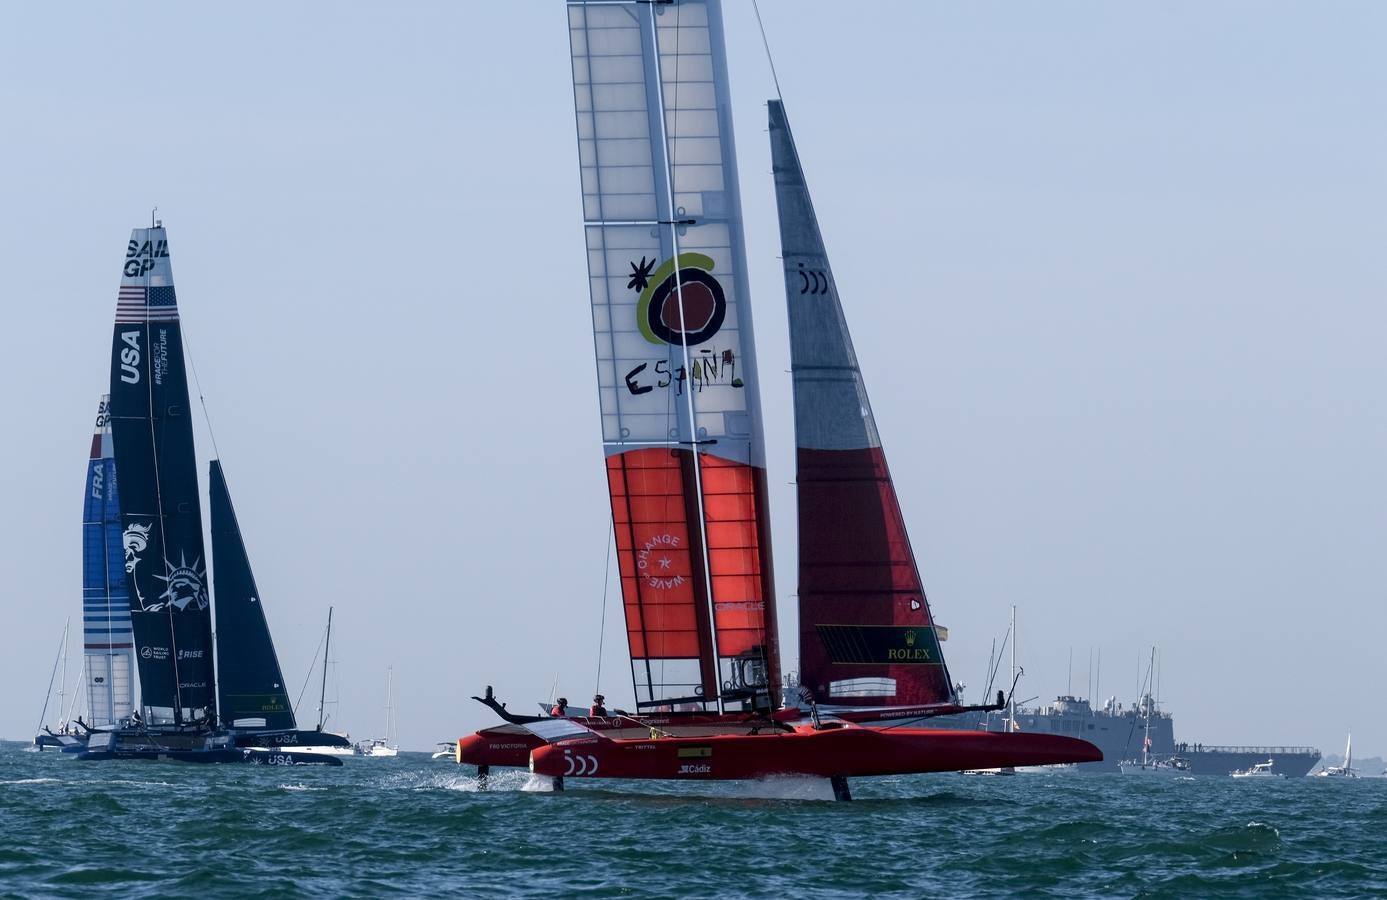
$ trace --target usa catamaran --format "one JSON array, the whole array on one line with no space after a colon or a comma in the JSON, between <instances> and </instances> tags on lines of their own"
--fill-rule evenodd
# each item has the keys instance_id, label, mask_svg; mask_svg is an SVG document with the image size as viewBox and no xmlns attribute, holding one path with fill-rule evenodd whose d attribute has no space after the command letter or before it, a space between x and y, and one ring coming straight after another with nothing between
<instances>
[{"instance_id":1,"label":"usa catamaran","mask_svg":"<svg viewBox=\"0 0 1387 900\"><path fill-rule=\"evenodd\" d=\"M179 318L165 228L135 228L127 246L117 304L113 340L109 418L114 463L109 473L112 488L119 472L119 492L110 491L121 543L115 545L108 520L102 518L103 575L123 583L129 611L130 647L137 648L140 706L122 718L113 704L111 727L93 730L80 757L86 759L172 759L196 762L308 763L341 765L335 757L292 752L293 745L321 741L323 736L298 731L220 462L210 462L212 556L216 575L216 648L219 665L214 667L213 606L207 578L190 409ZM114 610L110 616L124 628L124 615ZM121 595L107 588L108 599Z\"/></svg>"},{"instance_id":2,"label":"usa catamaran","mask_svg":"<svg viewBox=\"0 0 1387 900\"><path fill-rule=\"evenodd\" d=\"M828 776L843 799L851 776L1099 760L1102 755L1087 742L1057 736L871 727L963 710L940 651L944 629L935 623L921 583L784 108L771 101L770 126L789 315L798 455L800 691L783 698L767 513L766 468L720 9L716 0L657 3L567 2L603 441L636 701L633 713L571 720L511 716L489 696L483 700L512 722L459 740L458 759L479 765L527 765L541 775L605 777L733 779L788 773Z\"/></svg>"}]
</instances>

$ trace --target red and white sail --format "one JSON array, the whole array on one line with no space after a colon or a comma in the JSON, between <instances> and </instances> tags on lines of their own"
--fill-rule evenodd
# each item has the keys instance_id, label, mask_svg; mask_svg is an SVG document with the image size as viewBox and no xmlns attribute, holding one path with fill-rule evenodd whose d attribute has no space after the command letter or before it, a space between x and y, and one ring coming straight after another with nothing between
<instances>
[{"instance_id":1,"label":"red and white sail","mask_svg":"<svg viewBox=\"0 0 1387 900\"><path fill-rule=\"evenodd\" d=\"M568 6L582 191L603 437L637 703L643 706L776 702L779 684L762 435L720 11L716 0L678 0L666 3L569 1Z\"/></svg>"},{"instance_id":2,"label":"red and white sail","mask_svg":"<svg viewBox=\"0 0 1387 900\"><path fill-rule=\"evenodd\" d=\"M801 683L821 703L851 706L924 706L953 702L953 690L905 526L800 163L782 103L771 100L768 111L788 304L797 450Z\"/></svg>"}]
</instances>

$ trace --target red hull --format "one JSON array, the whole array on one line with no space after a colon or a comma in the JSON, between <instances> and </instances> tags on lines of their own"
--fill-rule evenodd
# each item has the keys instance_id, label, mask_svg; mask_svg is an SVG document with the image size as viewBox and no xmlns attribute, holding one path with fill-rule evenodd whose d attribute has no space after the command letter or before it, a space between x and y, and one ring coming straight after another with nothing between
<instances>
[{"instance_id":1,"label":"red hull","mask_svg":"<svg viewBox=\"0 0 1387 900\"><path fill-rule=\"evenodd\" d=\"M1053 735L899 728L883 729L850 726L836 729L760 735L722 735L700 738L665 738L654 740L611 740L597 737L573 739L537 748L530 755L532 772L550 776L655 779L736 780L788 774L833 777L898 775L982 768L1102 761L1102 752L1086 741Z\"/></svg>"},{"instance_id":2,"label":"red hull","mask_svg":"<svg viewBox=\"0 0 1387 900\"><path fill-rule=\"evenodd\" d=\"M458 739L456 757L457 763L489 767L526 767L531 751L543 746L546 742L516 725L505 725L487 729Z\"/></svg>"}]
</instances>

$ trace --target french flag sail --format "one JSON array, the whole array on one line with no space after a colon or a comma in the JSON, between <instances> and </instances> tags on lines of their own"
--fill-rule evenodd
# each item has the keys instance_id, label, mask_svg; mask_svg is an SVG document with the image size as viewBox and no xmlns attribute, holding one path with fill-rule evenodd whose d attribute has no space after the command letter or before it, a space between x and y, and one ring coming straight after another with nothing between
<instances>
[{"instance_id":1,"label":"french flag sail","mask_svg":"<svg viewBox=\"0 0 1387 900\"><path fill-rule=\"evenodd\" d=\"M120 489L121 545L145 722L216 722L210 601L189 400L177 306L165 228L134 228L123 261L112 345L110 418Z\"/></svg>"},{"instance_id":2,"label":"french flag sail","mask_svg":"<svg viewBox=\"0 0 1387 900\"><path fill-rule=\"evenodd\" d=\"M568 8L583 206L603 440L637 708L745 709L778 705L780 684L763 441L720 9L715 0L679 0L667 3L568 0Z\"/></svg>"},{"instance_id":3,"label":"french flag sail","mask_svg":"<svg viewBox=\"0 0 1387 900\"><path fill-rule=\"evenodd\" d=\"M927 706L957 702L939 644L941 630L935 626L911 547L797 152L781 101L769 102L769 123L788 306L797 452L801 685L820 703L852 707Z\"/></svg>"},{"instance_id":4,"label":"french flag sail","mask_svg":"<svg viewBox=\"0 0 1387 900\"><path fill-rule=\"evenodd\" d=\"M95 727L110 726L132 714L134 698L134 650L130 609L123 562L122 533L112 435L109 419L109 395L102 395L99 403L86 479L83 509L83 607L84 662L89 725Z\"/></svg>"}]
</instances>

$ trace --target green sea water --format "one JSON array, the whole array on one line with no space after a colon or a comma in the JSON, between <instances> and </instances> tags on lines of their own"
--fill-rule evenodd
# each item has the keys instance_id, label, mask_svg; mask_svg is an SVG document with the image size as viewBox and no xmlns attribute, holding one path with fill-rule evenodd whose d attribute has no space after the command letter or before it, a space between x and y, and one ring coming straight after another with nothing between
<instances>
[{"instance_id":1,"label":"green sea water","mask_svg":"<svg viewBox=\"0 0 1387 900\"><path fill-rule=\"evenodd\" d=\"M547 792L520 771L501 772L480 792L470 769L415 753L392 759L349 759L342 768L289 768L137 762L84 763L53 751L37 754L12 744L0 746L0 893L7 896L268 897L486 896L1017 897L1387 897L1387 779L1252 781L1212 778L1150 781L1116 775L1020 775L1009 779L938 775L853 781L854 802L831 802L822 783L787 780L752 784L658 783L571 780L564 793Z\"/></svg>"}]
</instances>

